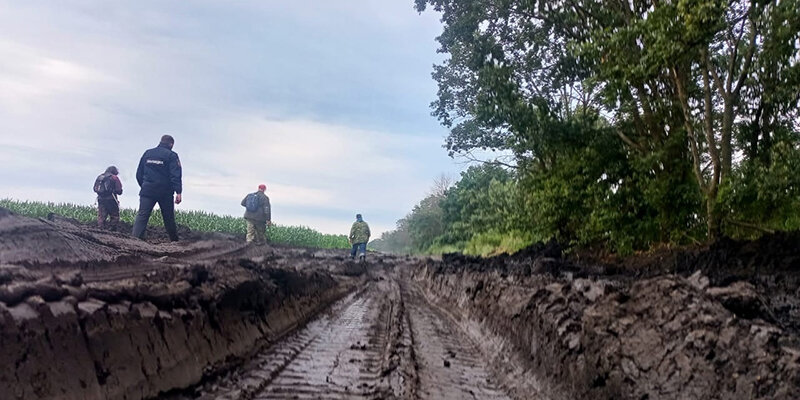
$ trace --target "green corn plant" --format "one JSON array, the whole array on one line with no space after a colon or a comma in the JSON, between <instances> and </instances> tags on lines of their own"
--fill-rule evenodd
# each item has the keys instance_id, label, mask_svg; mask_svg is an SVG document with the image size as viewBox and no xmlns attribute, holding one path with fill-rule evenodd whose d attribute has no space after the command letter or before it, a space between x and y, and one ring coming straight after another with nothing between
<instances>
[{"instance_id":1,"label":"green corn plant","mask_svg":"<svg viewBox=\"0 0 800 400\"><path fill-rule=\"evenodd\" d=\"M57 214L67 218L72 218L83 223L91 223L96 221L97 212L95 206L80 205L65 203L22 201L10 199L0 199L0 207L6 208L20 215L37 218L46 218L49 213ZM292 226L274 225L268 228L268 233L271 242L293 246L324 248L350 248L349 243L346 235L338 235L324 234L306 226ZM179 225L183 225L194 231L205 232L217 232L238 235L243 235L246 231L246 222L241 218L225 215L218 215L202 211L176 211L176 221ZM137 210L133 209L120 209L120 220L133 224ZM150 225L163 226L163 219L159 210L154 210L150 220Z\"/></svg>"}]
</instances>

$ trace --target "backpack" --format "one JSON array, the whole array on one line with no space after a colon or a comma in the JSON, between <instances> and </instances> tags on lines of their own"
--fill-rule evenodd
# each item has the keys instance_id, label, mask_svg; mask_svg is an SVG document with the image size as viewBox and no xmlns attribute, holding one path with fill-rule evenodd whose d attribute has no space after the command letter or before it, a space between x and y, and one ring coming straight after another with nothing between
<instances>
[{"instance_id":1,"label":"backpack","mask_svg":"<svg viewBox=\"0 0 800 400\"><path fill-rule=\"evenodd\" d=\"M258 197L258 192L253 192L255 193L248 194L245 201L245 207L248 212L256 212L260 209L261 205L261 200L259 196Z\"/></svg>"},{"instance_id":2,"label":"backpack","mask_svg":"<svg viewBox=\"0 0 800 400\"><path fill-rule=\"evenodd\" d=\"M94 192L101 196L106 196L114 194L114 184L111 178L114 175L105 173L98 176L95 181L93 188Z\"/></svg>"}]
</instances>

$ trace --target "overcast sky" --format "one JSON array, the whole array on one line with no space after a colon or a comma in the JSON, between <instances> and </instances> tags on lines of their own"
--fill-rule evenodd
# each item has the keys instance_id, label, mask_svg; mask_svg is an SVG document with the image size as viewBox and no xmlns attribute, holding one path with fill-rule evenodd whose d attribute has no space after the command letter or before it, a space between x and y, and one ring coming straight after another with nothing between
<instances>
[{"instance_id":1,"label":"overcast sky","mask_svg":"<svg viewBox=\"0 0 800 400\"><path fill-rule=\"evenodd\" d=\"M178 209L200 209L222 214L241 215L240 200L260 183L267 183L275 223L307 226L329 233L347 232L356 212L361 212L377 233L392 228L428 191L434 178L443 173L456 176L463 166L448 158L441 146L447 132L430 114L428 104L435 98L436 86L429 73L437 60L435 37L442 31L437 14L414 12L412 0L168 1L0 0L0 197L86 204L95 201L90 186L107 165L118 165L125 190L122 207L137 207L136 165L143 151L156 145L161 134L173 134L184 169L184 201Z\"/></svg>"}]
</instances>

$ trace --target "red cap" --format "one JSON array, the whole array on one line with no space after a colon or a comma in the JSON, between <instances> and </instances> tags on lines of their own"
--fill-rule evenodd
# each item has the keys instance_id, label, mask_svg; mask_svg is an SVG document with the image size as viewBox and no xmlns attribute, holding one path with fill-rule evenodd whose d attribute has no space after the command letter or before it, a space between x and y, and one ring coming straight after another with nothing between
<instances>
[{"instance_id":1,"label":"red cap","mask_svg":"<svg viewBox=\"0 0 800 400\"><path fill-rule=\"evenodd\" d=\"M266 190L266 185L264 184L260 184L258 187L258 189L264 191L262 190Z\"/></svg>"}]
</instances>

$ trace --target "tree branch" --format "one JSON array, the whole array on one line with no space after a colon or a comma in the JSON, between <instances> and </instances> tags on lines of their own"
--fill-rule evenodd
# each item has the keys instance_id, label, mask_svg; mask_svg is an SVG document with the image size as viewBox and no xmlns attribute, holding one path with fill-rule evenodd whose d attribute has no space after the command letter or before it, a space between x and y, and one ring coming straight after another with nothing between
<instances>
[{"instance_id":1,"label":"tree branch","mask_svg":"<svg viewBox=\"0 0 800 400\"><path fill-rule=\"evenodd\" d=\"M726 222L736 226L752 229L764 233L774 234L776 231L768 228L765 228L755 224L741 221L737 221L732 219L725 219Z\"/></svg>"},{"instance_id":2,"label":"tree branch","mask_svg":"<svg viewBox=\"0 0 800 400\"><path fill-rule=\"evenodd\" d=\"M673 66L672 69L672 77L677 89L681 107L684 117L684 125L687 131L693 162L693 169L700 188L703 193L708 193L705 180L702 173L700 165L701 163L697 140L696 133L692 124L691 113L688 102L688 98L681 78L678 73L677 68Z\"/></svg>"},{"instance_id":3,"label":"tree branch","mask_svg":"<svg viewBox=\"0 0 800 400\"><path fill-rule=\"evenodd\" d=\"M751 34L750 43L749 41L747 52L744 59L744 63L742 69L740 73L735 87L732 92L732 97L737 97L742 87L746 77L747 77L754 54L756 46L757 35L754 22L751 18L750 22Z\"/></svg>"},{"instance_id":4,"label":"tree branch","mask_svg":"<svg viewBox=\"0 0 800 400\"><path fill-rule=\"evenodd\" d=\"M645 152L645 148L641 145L635 142L626 135L619 129L615 129L616 134L627 144L632 147L636 150L643 153Z\"/></svg>"},{"instance_id":5,"label":"tree branch","mask_svg":"<svg viewBox=\"0 0 800 400\"><path fill-rule=\"evenodd\" d=\"M721 164L719 152L714 134L713 121L713 107L708 65L708 47L702 50L702 56L705 62L700 64L703 81L705 117L704 118L706 137L708 149L713 165L713 177L709 185L709 193L715 193L720 180L721 168Z\"/></svg>"},{"instance_id":6,"label":"tree branch","mask_svg":"<svg viewBox=\"0 0 800 400\"><path fill-rule=\"evenodd\" d=\"M658 124L656 123L653 110L648 98L646 91L641 83L637 83L635 86L636 92L634 99L641 102L645 122L648 128L647 129L650 134L657 141L661 140L657 128Z\"/></svg>"},{"instance_id":7,"label":"tree branch","mask_svg":"<svg viewBox=\"0 0 800 400\"><path fill-rule=\"evenodd\" d=\"M739 46L742 37L744 33L744 23L735 40L732 39L734 35L733 30L738 22L739 21L735 21L732 25L728 32L729 34L729 39L728 43L731 48L731 52L729 60L728 69L728 74L726 78L726 84L725 93L729 93L731 90L734 71L737 62Z\"/></svg>"},{"instance_id":8,"label":"tree branch","mask_svg":"<svg viewBox=\"0 0 800 400\"><path fill-rule=\"evenodd\" d=\"M719 91L724 100L728 101L729 94L725 88L721 79L717 71L715 66L711 62L709 58L706 63L710 64L706 67L710 70L715 85Z\"/></svg>"},{"instance_id":9,"label":"tree branch","mask_svg":"<svg viewBox=\"0 0 800 400\"><path fill-rule=\"evenodd\" d=\"M477 157L473 156L471 152L467 152L460 155L464 158L469 162L477 162L485 164L492 165L501 166L513 169L519 169L519 166L506 163L500 161L496 159L491 161L478 159Z\"/></svg>"}]
</instances>

